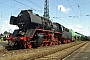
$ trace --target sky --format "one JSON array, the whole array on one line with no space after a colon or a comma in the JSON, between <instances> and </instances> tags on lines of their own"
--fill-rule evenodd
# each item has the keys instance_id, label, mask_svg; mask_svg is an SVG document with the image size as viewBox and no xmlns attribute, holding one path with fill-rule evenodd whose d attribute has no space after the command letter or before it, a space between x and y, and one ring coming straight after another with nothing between
<instances>
[{"instance_id":1,"label":"sky","mask_svg":"<svg viewBox=\"0 0 90 60\"><path fill-rule=\"evenodd\" d=\"M89 9L90 4L90 0L49 0L49 10L50 20L53 22L57 22L68 28L73 30L73 31L81 33L87 36L90 36L90 26L89 28L90 24L90 7ZM4 31L13 32L15 28L16 29L19 27L15 26L9 24L10 18L10 16L17 16L20 12L21 10L25 10L32 9L33 11L33 13L38 14L41 16L43 16L44 12L44 4L45 0L0 0L0 33L3 33Z\"/></svg>"}]
</instances>

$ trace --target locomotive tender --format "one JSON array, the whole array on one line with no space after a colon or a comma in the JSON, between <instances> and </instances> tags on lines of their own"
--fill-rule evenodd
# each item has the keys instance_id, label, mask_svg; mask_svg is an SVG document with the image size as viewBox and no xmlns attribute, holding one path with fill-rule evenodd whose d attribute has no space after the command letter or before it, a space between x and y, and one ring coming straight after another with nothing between
<instances>
[{"instance_id":1,"label":"locomotive tender","mask_svg":"<svg viewBox=\"0 0 90 60\"><path fill-rule=\"evenodd\" d=\"M35 14L37 15L33 14L32 10L22 10L17 17L11 16L10 20L10 24L15 25L16 25L20 28L16 30L14 30L13 34L9 35L11 36L7 38L8 42L9 45L12 46L16 46L20 48L20 47L29 48L41 46L41 47L44 46L59 45L61 43L71 42L72 38L70 32L69 34L69 30L60 24L58 23L52 23L51 20L48 20L42 17L37 14Z\"/></svg>"}]
</instances>

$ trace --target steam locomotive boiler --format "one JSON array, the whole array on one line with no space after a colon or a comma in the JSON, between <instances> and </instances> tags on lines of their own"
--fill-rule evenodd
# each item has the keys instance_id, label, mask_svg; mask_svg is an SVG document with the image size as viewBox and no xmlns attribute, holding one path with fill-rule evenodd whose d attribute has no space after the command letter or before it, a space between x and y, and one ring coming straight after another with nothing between
<instances>
[{"instance_id":1,"label":"steam locomotive boiler","mask_svg":"<svg viewBox=\"0 0 90 60\"><path fill-rule=\"evenodd\" d=\"M41 46L42 48L42 46L46 46L57 45L61 43L60 40L61 40L62 32L62 28L60 24L58 23L53 23L49 20L46 19L42 17L37 14L33 14L32 10L22 10L17 17L11 16L10 20L10 24L15 25L16 25L20 28L16 30L14 30L13 34L9 35L11 36L7 38L8 42L9 45L12 46L16 46L20 48L20 47L29 48Z\"/></svg>"}]
</instances>

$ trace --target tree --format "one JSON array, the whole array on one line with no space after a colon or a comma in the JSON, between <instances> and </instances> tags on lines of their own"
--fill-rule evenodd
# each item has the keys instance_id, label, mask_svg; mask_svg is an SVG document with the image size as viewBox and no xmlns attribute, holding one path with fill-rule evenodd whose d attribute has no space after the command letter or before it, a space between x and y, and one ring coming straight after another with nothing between
<instances>
[{"instance_id":1,"label":"tree","mask_svg":"<svg viewBox=\"0 0 90 60\"><path fill-rule=\"evenodd\" d=\"M4 31L4 34L8 34L10 32Z\"/></svg>"}]
</instances>

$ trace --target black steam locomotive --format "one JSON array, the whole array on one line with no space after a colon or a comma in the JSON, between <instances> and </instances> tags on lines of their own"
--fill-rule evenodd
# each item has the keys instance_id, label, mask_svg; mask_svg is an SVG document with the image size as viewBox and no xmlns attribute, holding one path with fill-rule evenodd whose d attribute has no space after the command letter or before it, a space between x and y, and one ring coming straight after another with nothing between
<instances>
[{"instance_id":1,"label":"black steam locomotive","mask_svg":"<svg viewBox=\"0 0 90 60\"><path fill-rule=\"evenodd\" d=\"M42 17L37 14L33 14L32 10L22 10L18 16L17 17L11 16L10 20L10 24L15 25L16 25L20 28L16 30L14 30L13 34L9 35L11 36L7 38L8 42L8 43L10 46L14 46L28 48L36 47L40 46L40 47L44 46L59 45L61 43L66 43L66 41L69 42L71 41L71 36L68 32L68 29L67 29L63 26L61 24L53 22L55 23L52 23L51 20L48 20Z\"/></svg>"}]
</instances>

